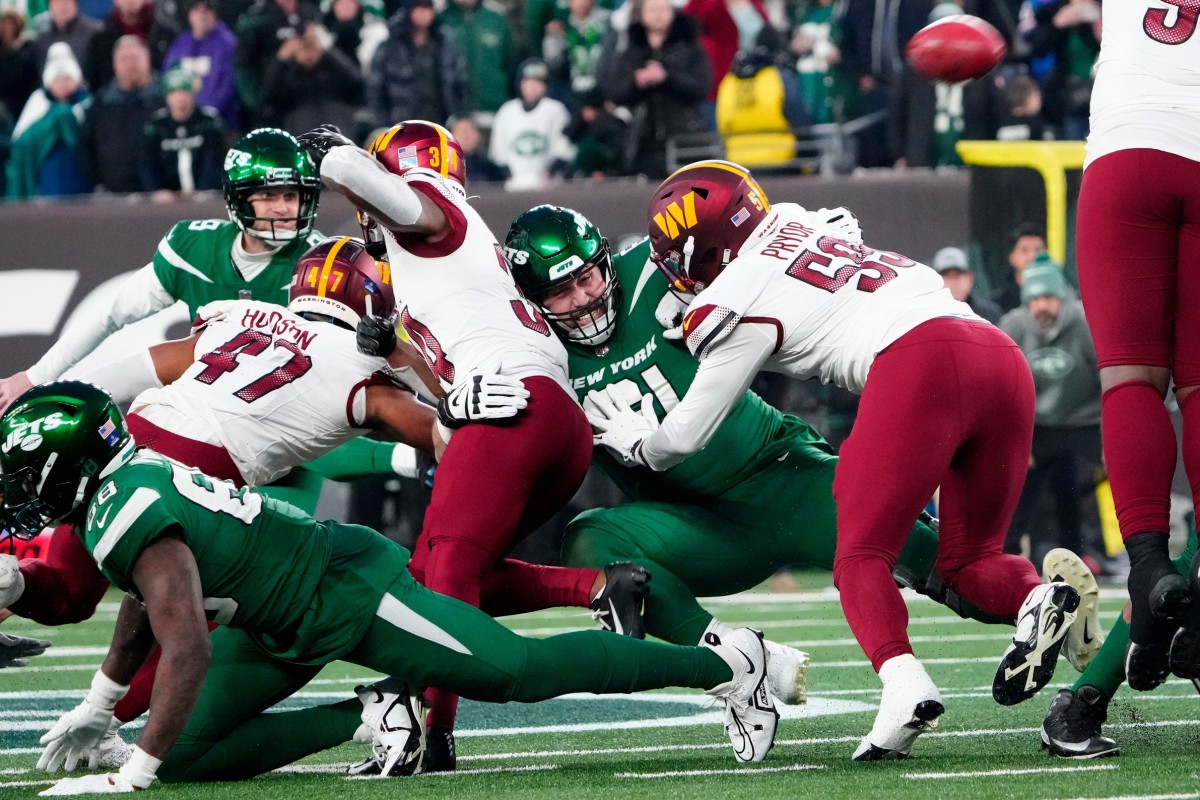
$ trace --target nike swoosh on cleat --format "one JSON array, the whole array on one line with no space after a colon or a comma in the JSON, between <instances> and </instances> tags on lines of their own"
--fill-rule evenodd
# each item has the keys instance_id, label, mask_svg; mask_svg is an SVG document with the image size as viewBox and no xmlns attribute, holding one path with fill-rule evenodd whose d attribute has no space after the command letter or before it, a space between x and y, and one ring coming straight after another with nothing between
<instances>
[{"instance_id":1,"label":"nike swoosh on cleat","mask_svg":"<svg viewBox=\"0 0 1200 800\"><path fill-rule=\"evenodd\" d=\"M613 631L618 634L623 635L624 633L615 605L612 599L609 599L610 615L612 622Z\"/></svg>"},{"instance_id":2,"label":"nike swoosh on cleat","mask_svg":"<svg viewBox=\"0 0 1200 800\"><path fill-rule=\"evenodd\" d=\"M738 650L739 654L740 654L747 660L748 666L747 674L755 674L754 662L744 651Z\"/></svg>"},{"instance_id":3,"label":"nike swoosh on cleat","mask_svg":"<svg viewBox=\"0 0 1200 800\"><path fill-rule=\"evenodd\" d=\"M1090 739L1083 742L1074 743L1061 741L1053 737L1049 737L1055 746L1071 752L1083 752L1088 748L1091 742Z\"/></svg>"},{"instance_id":4,"label":"nike swoosh on cleat","mask_svg":"<svg viewBox=\"0 0 1200 800\"><path fill-rule=\"evenodd\" d=\"M1096 638L1090 634L1088 619L1085 619L1083 626L1082 640L1084 644L1091 644Z\"/></svg>"}]
</instances>

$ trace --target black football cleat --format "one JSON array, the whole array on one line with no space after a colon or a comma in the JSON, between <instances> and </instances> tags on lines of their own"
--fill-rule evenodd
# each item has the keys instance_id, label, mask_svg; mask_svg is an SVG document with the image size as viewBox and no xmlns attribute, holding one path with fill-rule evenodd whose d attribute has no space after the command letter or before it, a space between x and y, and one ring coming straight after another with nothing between
<instances>
[{"instance_id":1,"label":"black football cleat","mask_svg":"<svg viewBox=\"0 0 1200 800\"><path fill-rule=\"evenodd\" d=\"M1004 654L993 681L993 697L1000 705L1014 705L1031 697L1050 681L1069 629L1076 619L1081 596L1074 588L1064 582L1055 582L1035 587L1022 604L1011 644Z\"/></svg>"},{"instance_id":2,"label":"black football cleat","mask_svg":"<svg viewBox=\"0 0 1200 800\"><path fill-rule=\"evenodd\" d=\"M428 726L426 734L426 744L423 759L417 773L447 772L456 772L456 755L455 738L452 730L438 726Z\"/></svg>"},{"instance_id":3,"label":"black football cleat","mask_svg":"<svg viewBox=\"0 0 1200 800\"><path fill-rule=\"evenodd\" d=\"M589 604L595 618L603 630L640 639L645 638L644 611L646 598L650 591L651 574L641 565L625 562L614 562L604 568L606 582L597 595Z\"/></svg>"},{"instance_id":4,"label":"black football cleat","mask_svg":"<svg viewBox=\"0 0 1200 800\"><path fill-rule=\"evenodd\" d=\"M1120 751L1115 741L1102 735L1101 726L1107 719L1108 698L1096 687L1084 684L1076 692L1069 689L1060 690L1055 697L1041 727L1042 746L1055 756L1071 759L1087 759L1118 756Z\"/></svg>"}]
</instances>

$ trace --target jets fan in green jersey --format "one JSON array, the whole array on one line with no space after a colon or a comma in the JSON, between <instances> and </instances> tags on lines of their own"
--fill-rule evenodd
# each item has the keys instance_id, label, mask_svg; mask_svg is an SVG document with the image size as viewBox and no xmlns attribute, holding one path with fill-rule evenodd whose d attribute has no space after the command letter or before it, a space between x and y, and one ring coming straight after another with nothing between
<instances>
[{"instance_id":1,"label":"jets fan in green jersey","mask_svg":"<svg viewBox=\"0 0 1200 800\"><path fill-rule=\"evenodd\" d=\"M117 773L62 779L50 795L127 792L162 781L231 780L253 776L358 737L371 740L383 773L420 768L423 720L407 688L435 685L478 700L532 702L571 692L629 692L675 685L704 689L725 706L725 728L739 761L760 761L773 745L778 715L766 685L766 655L760 632L739 628L708 647L686 647L642 641L602 631L584 631L539 639L521 638L478 609L420 586L406 569L410 552L366 527L317 521L295 508L135 446L112 398L90 384L65 380L36 387L18 398L0 420L0 472L4 501L0 523L21 535L66 520L111 583L125 591L110 649L82 703L59 720L44 737L40 768L51 770L89 760L112 720L112 711L157 640L162 652L149 718L129 759ZM392 677L332 705L267 714L262 712L301 688L332 660L346 660ZM219 624L210 640L205 616Z\"/></svg>"},{"instance_id":2,"label":"jets fan in green jersey","mask_svg":"<svg viewBox=\"0 0 1200 800\"><path fill-rule=\"evenodd\" d=\"M750 588L786 565L808 565L831 570L836 542L836 514L832 485L837 458L831 446L803 420L776 410L751 391L743 392L706 447L663 473L619 462L607 448L597 448L593 461L635 501L620 507L588 510L571 521L563 547L564 564L595 567L614 561L632 561L648 567L654 579L645 610L646 631L667 641L691 644L730 630L699 605L695 597L727 595ZM672 335L673 318L684 309L649 259L649 243L644 240L613 257L598 229L577 211L543 204L523 213L513 223L504 243L514 277L568 347L570 381L585 408L606 390L621 392L635 408L648 395L654 406L640 410L661 419L688 392L699 362ZM934 569L937 550L937 531L925 522L917 522L894 572L897 581L946 603L960 614L989 622L1015 622L989 618L944 591ZM799 701L803 696L804 669L796 669L793 686L774 686L777 697ZM694 426L715 425L715 420L696 419Z\"/></svg>"}]
</instances>

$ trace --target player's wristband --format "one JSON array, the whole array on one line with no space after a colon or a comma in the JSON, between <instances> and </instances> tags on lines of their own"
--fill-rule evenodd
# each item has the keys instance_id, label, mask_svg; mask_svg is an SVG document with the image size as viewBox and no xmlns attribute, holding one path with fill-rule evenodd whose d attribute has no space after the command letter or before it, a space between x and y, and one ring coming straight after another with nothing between
<instances>
[{"instance_id":1,"label":"player's wristband","mask_svg":"<svg viewBox=\"0 0 1200 800\"><path fill-rule=\"evenodd\" d=\"M130 686L118 684L107 676L99 669L93 677L90 689L86 697L86 702L99 710L111 712L115 706L128 692Z\"/></svg>"},{"instance_id":2,"label":"player's wristband","mask_svg":"<svg viewBox=\"0 0 1200 800\"><path fill-rule=\"evenodd\" d=\"M418 475L418 453L414 448L403 444L396 444L393 449L391 459L391 468L398 476L415 479Z\"/></svg>"},{"instance_id":3,"label":"player's wristband","mask_svg":"<svg viewBox=\"0 0 1200 800\"><path fill-rule=\"evenodd\" d=\"M439 413L439 418L435 423L438 432L443 441L448 444L455 429L446 426L442 421Z\"/></svg>"},{"instance_id":4,"label":"player's wristband","mask_svg":"<svg viewBox=\"0 0 1200 800\"><path fill-rule=\"evenodd\" d=\"M136 789L146 789L156 780L156 772L162 761L148 754L139 747L135 746L128 761L120 769L118 773Z\"/></svg>"}]
</instances>

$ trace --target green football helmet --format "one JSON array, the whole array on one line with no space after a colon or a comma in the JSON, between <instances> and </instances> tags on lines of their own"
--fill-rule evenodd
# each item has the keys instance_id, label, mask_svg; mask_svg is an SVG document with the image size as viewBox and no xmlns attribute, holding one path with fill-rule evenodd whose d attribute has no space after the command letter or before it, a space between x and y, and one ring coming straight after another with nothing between
<instances>
[{"instance_id":1,"label":"green football helmet","mask_svg":"<svg viewBox=\"0 0 1200 800\"><path fill-rule=\"evenodd\" d=\"M527 297L538 305L544 317L554 323L568 340L585 345L597 345L610 338L615 329L621 289L613 271L608 242L588 219L574 210L551 205L540 205L524 212L513 221L505 241L505 252L515 280ZM572 281L591 268L598 268L605 282L604 292L588 303L565 312L553 313L543 305L544 298L555 288Z\"/></svg>"},{"instance_id":2,"label":"green football helmet","mask_svg":"<svg viewBox=\"0 0 1200 800\"><path fill-rule=\"evenodd\" d=\"M314 228L321 185L319 175L308 153L291 134L275 128L259 128L239 138L227 152L224 164L223 186L225 202L231 220L249 234L274 242L282 242L305 236ZM276 222L292 220L257 218L248 198L259 190L277 187L295 187L301 195L294 230L277 227ZM253 225L262 220L271 224L267 230L254 230Z\"/></svg>"},{"instance_id":3,"label":"green football helmet","mask_svg":"<svg viewBox=\"0 0 1200 800\"><path fill-rule=\"evenodd\" d=\"M0 419L0 487L3 493L2 526L17 538L29 539L86 506L104 478L132 456L135 446L122 413L108 394L91 384L75 381L57 381L37 386L19 396Z\"/></svg>"}]
</instances>

